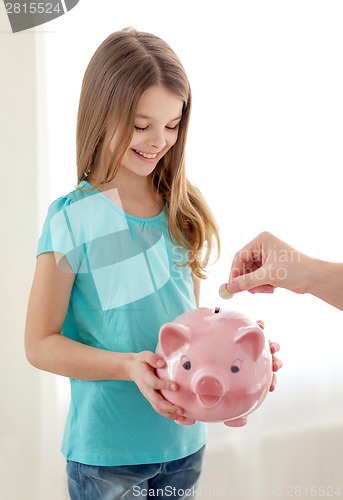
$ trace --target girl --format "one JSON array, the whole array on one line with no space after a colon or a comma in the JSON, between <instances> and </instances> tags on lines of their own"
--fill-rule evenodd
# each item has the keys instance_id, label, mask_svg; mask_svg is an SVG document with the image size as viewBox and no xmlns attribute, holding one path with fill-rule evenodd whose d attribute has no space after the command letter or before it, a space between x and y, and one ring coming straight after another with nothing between
<instances>
[{"instance_id":1,"label":"girl","mask_svg":"<svg viewBox=\"0 0 343 500\"><path fill-rule=\"evenodd\" d=\"M191 92L185 72L177 56L165 42L153 35L127 29L111 34L97 49L85 73L80 98L77 128L77 154L78 184L75 190L51 204L39 242L37 264L28 307L26 331L26 352L29 361L38 368L69 377L71 384L71 405L61 449L67 460L68 484L71 499L108 500L154 496L180 498L188 493L199 478L206 437L205 424L200 422L193 426L177 426L172 419L182 419L183 410L165 400L159 393L160 389L177 390L176 384L159 380L153 371L165 362L154 353L160 326L197 305L199 283L214 247L219 254L218 230L214 218L201 195L185 177L185 145L191 106Z\"/></svg>"}]
</instances>

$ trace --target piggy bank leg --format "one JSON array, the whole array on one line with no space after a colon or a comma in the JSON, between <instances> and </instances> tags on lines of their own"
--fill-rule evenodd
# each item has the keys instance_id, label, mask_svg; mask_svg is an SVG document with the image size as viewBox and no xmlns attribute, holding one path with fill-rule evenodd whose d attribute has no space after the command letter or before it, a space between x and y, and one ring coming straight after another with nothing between
<instances>
[{"instance_id":1,"label":"piggy bank leg","mask_svg":"<svg viewBox=\"0 0 343 500\"><path fill-rule=\"evenodd\" d=\"M174 420L175 423L179 425L194 425L196 422L196 420L188 418L184 418L183 420Z\"/></svg>"},{"instance_id":2,"label":"piggy bank leg","mask_svg":"<svg viewBox=\"0 0 343 500\"><path fill-rule=\"evenodd\" d=\"M247 419L247 417L240 417L240 418L229 420L224 421L224 424L231 427L240 427L246 425Z\"/></svg>"}]
</instances>

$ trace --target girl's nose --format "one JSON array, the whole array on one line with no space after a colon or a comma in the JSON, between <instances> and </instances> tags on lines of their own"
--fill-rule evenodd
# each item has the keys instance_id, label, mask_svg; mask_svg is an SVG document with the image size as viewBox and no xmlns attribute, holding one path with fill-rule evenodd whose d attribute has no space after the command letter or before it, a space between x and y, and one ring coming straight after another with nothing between
<instances>
[{"instance_id":1,"label":"girl's nose","mask_svg":"<svg viewBox=\"0 0 343 500\"><path fill-rule=\"evenodd\" d=\"M149 145L159 150L160 152L166 145L166 139L164 133L164 131L154 131L156 132L152 132L152 133L148 140Z\"/></svg>"}]
</instances>

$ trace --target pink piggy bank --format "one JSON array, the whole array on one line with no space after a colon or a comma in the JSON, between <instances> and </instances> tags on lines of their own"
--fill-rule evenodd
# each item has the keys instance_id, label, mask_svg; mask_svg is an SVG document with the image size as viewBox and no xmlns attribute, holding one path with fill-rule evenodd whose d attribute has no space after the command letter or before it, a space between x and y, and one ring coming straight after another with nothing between
<instances>
[{"instance_id":1,"label":"pink piggy bank","mask_svg":"<svg viewBox=\"0 0 343 500\"><path fill-rule=\"evenodd\" d=\"M162 379L175 381L180 388L176 391L162 391L163 396L169 401L183 408L185 412L185 420L174 422L185 425L195 424L197 420L208 422L222 422L226 425L236 427L245 425L249 414L256 410L265 398L270 388L272 377L272 359L269 344L264 334L262 322L255 322L238 312L202 307L182 314L173 321L165 324L161 327L156 351L166 362L166 367L156 370L157 376Z\"/></svg>"}]
</instances>

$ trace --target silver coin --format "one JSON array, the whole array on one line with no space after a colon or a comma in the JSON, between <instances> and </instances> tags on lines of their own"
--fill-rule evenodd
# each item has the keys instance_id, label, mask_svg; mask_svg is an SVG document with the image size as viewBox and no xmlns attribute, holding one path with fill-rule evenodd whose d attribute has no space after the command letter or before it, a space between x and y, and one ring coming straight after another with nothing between
<instances>
[{"instance_id":1,"label":"silver coin","mask_svg":"<svg viewBox=\"0 0 343 500\"><path fill-rule=\"evenodd\" d=\"M219 289L219 294L221 298L226 300L231 298L235 295L227 291L226 286L226 284L222 284Z\"/></svg>"}]
</instances>

